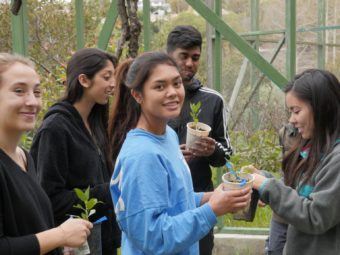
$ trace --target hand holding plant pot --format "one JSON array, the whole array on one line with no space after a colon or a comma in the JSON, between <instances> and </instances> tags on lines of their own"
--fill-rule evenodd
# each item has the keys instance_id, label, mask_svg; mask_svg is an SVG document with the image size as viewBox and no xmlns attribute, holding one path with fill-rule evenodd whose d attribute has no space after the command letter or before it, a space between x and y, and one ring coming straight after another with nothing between
<instances>
[{"instance_id":1,"label":"hand holding plant pot","mask_svg":"<svg viewBox=\"0 0 340 255\"><path fill-rule=\"evenodd\" d=\"M188 149L194 148L194 149L198 147L198 146L196 142L200 141L201 136L202 137L206 137L208 136L210 131L211 131L211 127L203 123L199 122L198 116L201 110L201 103L200 101L195 104L190 102L190 106L191 110L190 114L193 119L193 122L191 122L187 123L187 128L186 145Z\"/></svg>"},{"instance_id":2,"label":"hand holding plant pot","mask_svg":"<svg viewBox=\"0 0 340 255\"><path fill-rule=\"evenodd\" d=\"M94 222L94 226L88 239L86 243L73 251L75 255L84 255L88 254L95 255L102 255L101 242L101 225L97 223L103 219L99 219L98 221ZM80 189L76 188L74 190L78 198L83 204L78 204L73 206L73 207L81 210L80 216L74 216L88 221L90 216L95 214L96 210L94 209L97 204L102 203L95 198L90 198L90 186L84 192Z\"/></svg>"},{"instance_id":3,"label":"hand holding plant pot","mask_svg":"<svg viewBox=\"0 0 340 255\"><path fill-rule=\"evenodd\" d=\"M195 147L190 149L194 156L199 157L208 157L212 155L215 151L216 143L215 139L214 139L210 137L200 137L200 139L199 140L195 142Z\"/></svg>"},{"instance_id":4,"label":"hand holding plant pot","mask_svg":"<svg viewBox=\"0 0 340 255\"><path fill-rule=\"evenodd\" d=\"M237 190L232 190L224 191L224 187L222 186L225 184L220 184L212 193L210 196L208 203L211 207L216 216L220 216L225 214L228 213L233 213L245 207L249 204L251 194L250 193L250 188L239 189Z\"/></svg>"},{"instance_id":5,"label":"hand holding plant pot","mask_svg":"<svg viewBox=\"0 0 340 255\"><path fill-rule=\"evenodd\" d=\"M59 226L56 228L60 230L60 231L64 240L64 245L70 247L77 247L85 243L87 239L87 238L90 234L90 230L93 228L93 224L91 222L81 219L68 219L63 223Z\"/></svg>"},{"instance_id":6,"label":"hand holding plant pot","mask_svg":"<svg viewBox=\"0 0 340 255\"><path fill-rule=\"evenodd\" d=\"M233 168L231 163L227 161L226 165L228 172L222 176L222 180L224 184L224 189L227 190L234 190L241 189L247 187L253 188L254 178L250 173L240 172L236 172ZM238 212L234 213L233 218L236 220L254 221L253 220L255 215L257 204L259 197L259 193L255 190L253 190L250 204L246 207Z\"/></svg>"}]
</instances>

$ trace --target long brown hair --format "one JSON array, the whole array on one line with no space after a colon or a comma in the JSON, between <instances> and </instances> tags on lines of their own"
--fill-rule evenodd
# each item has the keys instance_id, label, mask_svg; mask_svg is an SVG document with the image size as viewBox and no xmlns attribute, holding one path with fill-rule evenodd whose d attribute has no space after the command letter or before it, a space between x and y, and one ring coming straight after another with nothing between
<instances>
[{"instance_id":1,"label":"long brown hair","mask_svg":"<svg viewBox=\"0 0 340 255\"><path fill-rule=\"evenodd\" d=\"M84 88L80 83L78 79L80 74L85 74L88 79L92 80L97 73L107 66L107 62L110 61L115 68L117 65L117 58L109 53L96 48L83 48L74 53L68 63L66 72L67 74L67 84L65 94L65 96L61 99L73 104L82 98L84 92ZM107 128L109 108L108 104L102 105L96 103L93 107L88 118L90 127L97 144L104 155L106 164L111 174L113 168L110 153L110 146L108 140Z\"/></svg>"},{"instance_id":2,"label":"long brown hair","mask_svg":"<svg viewBox=\"0 0 340 255\"><path fill-rule=\"evenodd\" d=\"M323 156L331 151L334 145L336 140L340 135L340 85L338 79L331 73L325 70L313 69L309 69L296 76L293 81L288 84L285 90L285 93L291 92L299 99L309 104L311 107L313 115L314 125L312 136L309 140L302 140L283 158L283 167L285 183L293 188L297 183L298 178L302 177L301 181L304 183L308 182L312 177ZM303 159L300 155L303 146L308 146L309 150L308 157Z\"/></svg>"},{"instance_id":3,"label":"long brown hair","mask_svg":"<svg viewBox=\"0 0 340 255\"><path fill-rule=\"evenodd\" d=\"M121 63L116 70L116 80L115 97L112 106L109 121L108 130L112 156L113 161L115 161L128 132L132 129L136 127L138 121L141 114L141 110L140 106L131 95L131 89L141 93L145 83L157 65L164 64L177 67L176 62L169 56L165 53L161 52L148 52L141 55L134 60L129 59Z\"/></svg>"}]
</instances>

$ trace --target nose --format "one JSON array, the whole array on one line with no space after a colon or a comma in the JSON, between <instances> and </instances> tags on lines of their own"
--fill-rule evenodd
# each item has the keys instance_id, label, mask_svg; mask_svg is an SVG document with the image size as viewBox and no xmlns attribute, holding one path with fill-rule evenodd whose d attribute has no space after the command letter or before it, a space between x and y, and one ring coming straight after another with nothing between
<instances>
[{"instance_id":1,"label":"nose","mask_svg":"<svg viewBox=\"0 0 340 255\"><path fill-rule=\"evenodd\" d=\"M169 97L173 97L177 95L177 91L176 88L172 87L174 86L169 86L167 90L166 96Z\"/></svg>"},{"instance_id":2,"label":"nose","mask_svg":"<svg viewBox=\"0 0 340 255\"><path fill-rule=\"evenodd\" d=\"M294 125L296 124L296 119L294 115L292 114L294 113L291 113L288 121L290 121L288 122Z\"/></svg>"},{"instance_id":3,"label":"nose","mask_svg":"<svg viewBox=\"0 0 340 255\"><path fill-rule=\"evenodd\" d=\"M41 98L36 96L33 91L29 92L28 92L25 98L25 104L28 106L38 107L41 106Z\"/></svg>"},{"instance_id":4,"label":"nose","mask_svg":"<svg viewBox=\"0 0 340 255\"><path fill-rule=\"evenodd\" d=\"M115 88L115 81L116 83L115 78L112 78L109 84L109 89L112 90Z\"/></svg>"},{"instance_id":5,"label":"nose","mask_svg":"<svg viewBox=\"0 0 340 255\"><path fill-rule=\"evenodd\" d=\"M187 67L192 67L193 65L193 61L191 57L189 57L186 59L186 63L185 63Z\"/></svg>"}]
</instances>

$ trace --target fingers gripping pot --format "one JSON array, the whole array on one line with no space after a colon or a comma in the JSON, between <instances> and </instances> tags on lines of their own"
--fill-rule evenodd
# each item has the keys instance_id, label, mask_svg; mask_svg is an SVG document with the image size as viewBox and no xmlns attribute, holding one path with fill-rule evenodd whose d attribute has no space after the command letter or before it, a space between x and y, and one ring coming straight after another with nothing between
<instances>
[{"instance_id":1,"label":"fingers gripping pot","mask_svg":"<svg viewBox=\"0 0 340 255\"><path fill-rule=\"evenodd\" d=\"M200 140L202 136L203 137L207 137L209 134L211 130L211 128L210 126L200 122L196 123L194 122L191 122L187 123L186 145L186 148L190 149L191 148L197 148L197 146L195 142Z\"/></svg>"},{"instance_id":2,"label":"fingers gripping pot","mask_svg":"<svg viewBox=\"0 0 340 255\"><path fill-rule=\"evenodd\" d=\"M236 179L234 174L228 172L222 176L223 185L223 189L226 190L233 190L242 189L248 187L253 187L253 185L254 177L250 174L244 173L240 173L237 175L241 178L237 179ZM254 220L256 210L259 197L259 195L257 191L253 189L253 191L251 197L251 201L249 205L244 208L238 211L233 214L233 219L237 220L241 220L248 221L250 222Z\"/></svg>"}]
</instances>

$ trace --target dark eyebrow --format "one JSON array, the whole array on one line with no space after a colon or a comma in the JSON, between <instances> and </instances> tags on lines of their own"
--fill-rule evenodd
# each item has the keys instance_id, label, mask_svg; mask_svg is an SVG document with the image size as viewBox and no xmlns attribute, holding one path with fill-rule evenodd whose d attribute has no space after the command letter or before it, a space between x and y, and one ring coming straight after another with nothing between
<instances>
[{"instance_id":1,"label":"dark eyebrow","mask_svg":"<svg viewBox=\"0 0 340 255\"><path fill-rule=\"evenodd\" d=\"M166 81L164 80L155 80L154 83L166 83Z\"/></svg>"},{"instance_id":2,"label":"dark eyebrow","mask_svg":"<svg viewBox=\"0 0 340 255\"><path fill-rule=\"evenodd\" d=\"M173 81L177 80L181 78L179 74L178 76L177 76L172 79Z\"/></svg>"}]
</instances>

